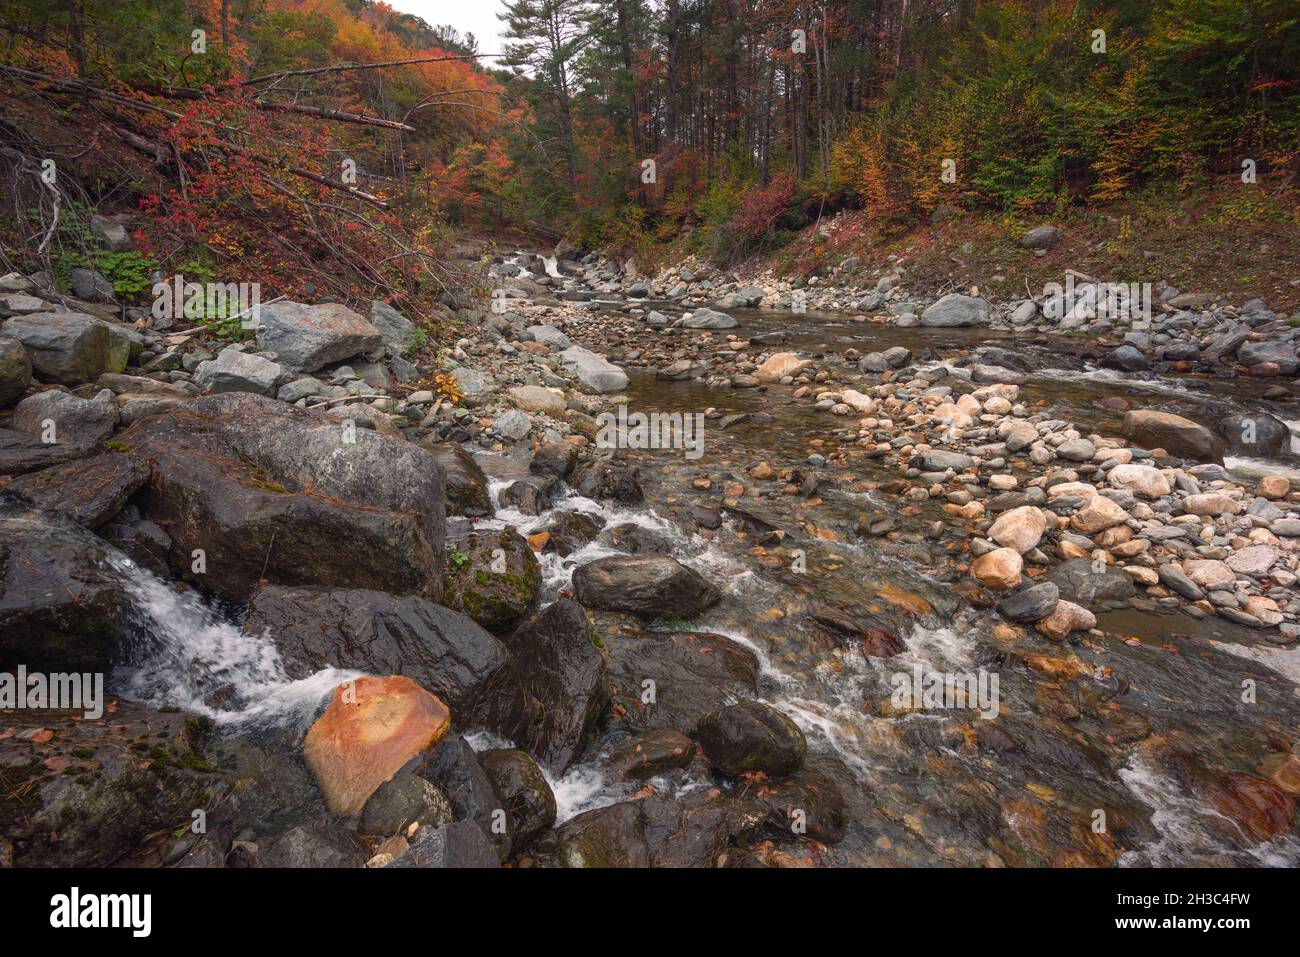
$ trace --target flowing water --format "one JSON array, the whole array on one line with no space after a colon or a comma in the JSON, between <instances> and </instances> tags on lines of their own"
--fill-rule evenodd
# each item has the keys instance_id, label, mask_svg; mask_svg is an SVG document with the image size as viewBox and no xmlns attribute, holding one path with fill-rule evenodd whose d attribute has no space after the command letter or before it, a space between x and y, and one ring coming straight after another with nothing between
<instances>
[{"instance_id":1,"label":"flowing water","mask_svg":"<svg viewBox=\"0 0 1300 957\"><path fill-rule=\"evenodd\" d=\"M743 469L758 461L817 472L802 462L811 451L835 449L843 419L813 411L779 386L766 393L656 380L650 372L630 370L633 409L751 414L725 431L708 427L705 458L689 463L676 451L643 451L642 481L652 506L616 507L566 493L553 508L588 513L609 526L634 522L666 538L676 556L722 587L726 599L687 627L728 637L753 651L760 662L760 696L793 718L809 738L811 764L838 780L855 823L845 843L826 854L827 863L933 865L1116 863L1122 865L1251 865L1300 863L1300 843L1289 839L1261 843L1243 835L1193 784L1224 770L1258 774L1261 762L1300 727L1294 658L1223 620L1198 621L1177 612L1124 606L1098 616L1108 634L1063 648L1029 634L1013 639L997 632L993 615L960 601L954 591L958 538L935 533L933 508L900 509L899 500L857 487L857 481L898 477L890 468L859 458L851 470L831 471L815 500L745 498L746 513L787 533L786 544L806 551L806 572L755 562L746 519L731 515L711 537L697 531L689 477L704 473L749 483ZM112 559L130 593L140 636L129 664L114 676L124 696L194 709L236 732L250 723L304 724L348 672L330 671L290 682L268 636L245 636L226 615L122 559ZM1051 400L1055 413L1088 431L1116 434L1119 417L1097 403L1114 396L1177 410L1210 399L1247 411L1263 389L1257 382L1113 374L1089 369L1058 342L1015 339L1020 352L1055 359L1065 367L1032 374L1024 398ZM907 346L920 358L1010 341L995 331L899 329L822 314L740 313L746 335L780 328L791 336L784 348L813 354ZM971 709L900 712L887 708L896 674L916 671L999 673L998 735L988 737ZM599 759L610 743L598 741L595 750L553 783L561 819L627 797L639 786L607 779ZM873 658L817 623L824 610L900 634L906 650L891 659ZM597 540L566 557L541 555L546 601L568 585L575 566L618 551ZM850 531L864 512L888 512L899 520L896 538L859 540ZM493 498L514 477L526 474L526 460L487 456ZM477 526L532 532L546 519L502 508ZM1069 683L1025 664L1032 657L1073 660L1079 671ZM676 793L717 783L678 776L649 783ZM1260 688L1256 703L1243 703L1240 683L1249 678ZM506 743L478 730L470 738L478 749ZM1110 823L1101 837L1090 827L1100 809Z\"/></svg>"}]
</instances>

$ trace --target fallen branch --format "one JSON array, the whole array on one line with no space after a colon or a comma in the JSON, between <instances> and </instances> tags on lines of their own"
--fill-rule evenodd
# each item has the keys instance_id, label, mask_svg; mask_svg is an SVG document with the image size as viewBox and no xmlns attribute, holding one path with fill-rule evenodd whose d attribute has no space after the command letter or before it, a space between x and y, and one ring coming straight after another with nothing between
<instances>
[{"instance_id":1,"label":"fallen branch","mask_svg":"<svg viewBox=\"0 0 1300 957\"><path fill-rule=\"evenodd\" d=\"M413 64L471 60L504 57L506 54L472 54L464 55L413 58L398 60L364 63L339 64L328 66L275 72L244 80L220 84L221 88L244 86L250 86L294 76L304 76L338 72L376 69Z\"/></svg>"}]
</instances>

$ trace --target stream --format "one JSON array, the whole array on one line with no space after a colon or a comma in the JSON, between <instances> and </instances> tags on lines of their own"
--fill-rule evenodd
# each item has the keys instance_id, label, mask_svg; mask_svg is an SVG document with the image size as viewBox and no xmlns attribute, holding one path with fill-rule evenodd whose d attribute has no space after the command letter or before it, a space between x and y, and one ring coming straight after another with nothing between
<instances>
[{"instance_id":1,"label":"stream","mask_svg":"<svg viewBox=\"0 0 1300 957\"><path fill-rule=\"evenodd\" d=\"M1138 603L1099 612L1104 633L1061 645L1013 628L957 595L957 540L937 533L938 503L902 508L899 499L857 486L899 477L891 467L861 457L849 469L806 465L807 456L839 447L845 420L814 411L780 385L763 392L660 379L630 367L630 408L643 411L747 413L749 417L723 430L706 420L704 458L692 463L673 450L639 452L646 506L612 506L566 492L553 509L588 513L609 526L633 522L668 539L677 557L723 589L725 601L689 622L661 625L727 636L758 656L760 698L792 717L809 739L809 763L841 786L852 824L845 842L827 849L820 862L831 865L980 866L992 865L1247 866L1300 864L1300 841L1251 839L1208 798L1220 772L1260 773L1261 761L1300 726L1300 653L1268 644L1250 629ZM116 690L126 697L199 709L235 734L252 723L304 723L332 687L353 673L329 671L295 683L286 679L270 639L245 636L219 612L133 567L121 569L144 627L133 665L115 674ZM746 336L783 329L788 350L809 354L908 346L924 368L927 348L951 360L953 350L1003 345L1034 361L1022 401L1046 399L1085 433L1117 434L1121 414L1098 404L1109 397L1184 412L1209 399L1246 412L1264 391L1259 381L1131 374L1089 369L1059 342L988 330L896 328L826 314L736 310ZM747 467L761 461L825 476L813 500L744 498L744 515L726 513L721 527L706 536L695 525L690 477L706 473L748 484ZM894 674L913 672L996 672L1000 679L999 714L987 724L971 708L898 712L888 707ZM601 740L561 777L552 778L561 821L627 797L643 784L608 780L599 757L618 741ZM871 658L823 624L838 617L896 632L906 647L892 658ZM618 550L598 539L567 556L541 554L546 602L568 586L575 566ZM755 560L750 518L787 533L784 545L804 550L806 570ZM479 454L494 495L527 469L526 459ZM897 520L897 536L859 539L849 531L864 513L887 513ZM547 519L502 508L480 528L512 526L526 536ZM678 792L720 783L680 773L648 782L659 791ZM1230 470L1295 470L1290 454L1272 462L1229 460ZM506 744L484 731L470 731L476 749ZM242 689L214 704L213 691L227 685ZM1258 688L1254 703L1243 702L1243 680Z\"/></svg>"}]
</instances>

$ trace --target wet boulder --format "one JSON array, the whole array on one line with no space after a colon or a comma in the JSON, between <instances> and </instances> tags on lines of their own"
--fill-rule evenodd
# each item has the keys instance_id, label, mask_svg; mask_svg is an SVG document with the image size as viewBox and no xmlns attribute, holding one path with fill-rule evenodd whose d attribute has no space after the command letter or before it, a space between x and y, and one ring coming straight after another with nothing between
<instances>
[{"instance_id":1,"label":"wet boulder","mask_svg":"<svg viewBox=\"0 0 1300 957\"><path fill-rule=\"evenodd\" d=\"M535 480L525 479L516 479L498 493L498 502L502 509L514 510L522 514L533 516L539 515L549 507L549 497L542 483Z\"/></svg>"},{"instance_id":2,"label":"wet boulder","mask_svg":"<svg viewBox=\"0 0 1300 957\"><path fill-rule=\"evenodd\" d=\"M312 373L329 364L376 352L384 344L380 331L356 313L342 304L332 303L317 305L284 301L260 305L257 318L257 345L260 351L275 352L280 363L297 372Z\"/></svg>"},{"instance_id":3,"label":"wet boulder","mask_svg":"<svg viewBox=\"0 0 1300 957\"><path fill-rule=\"evenodd\" d=\"M1267 780L1251 775L1233 772L1220 776L1209 788L1210 797L1220 814L1235 826L1227 828L1242 845L1251 845L1265 842L1291 833L1294 829L1296 805L1295 798Z\"/></svg>"},{"instance_id":4,"label":"wet boulder","mask_svg":"<svg viewBox=\"0 0 1300 957\"><path fill-rule=\"evenodd\" d=\"M606 528L600 535L599 541L632 554L667 553L672 550L672 541L667 535L636 523L623 523Z\"/></svg>"},{"instance_id":5,"label":"wet boulder","mask_svg":"<svg viewBox=\"0 0 1300 957\"><path fill-rule=\"evenodd\" d=\"M0 476L20 475L76 459L82 455L82 451L71 445L41 442L40 437L0 427Z\"/></svg>"},{"instance_id":6,"label":"wet boulder","mask_svg":"<svg viewBox=\"0 0 1300 957\"><path fill-rule=\"evenodd\" d=\"M437 828L451 823L455 817L448 798L443 789L410 770L402 770L378 787L366 802L358 822L358 832L363 835L385 838L404 833L411 824L428 825Z\"/></svg>"},{"instance_id":7,"label":"wet boulder","mask_svg":"<svg viewBox=\"0 0 1300 957\"><path fill-rule=\"evenodd\" d=\"M259 867L284 868L340 869L361 867L366 859L366 848L353 831L340 826L327 824L309 824L293 828L276 838L258 859Z\"/></svg>"},{"instance_id":8,"label":"wet boulder","mask_svg":"<svg viewBox=\"0 0 1300 957\"><path fill-rule=\"evenodd\" d=\"M622 744L610 755L607 764L612 773L622 778L641 780L651 778L674 768L686 767L695 755L695 744L685 735L673 729L661 728L635 735Z\"/></svg>"},{"instance_id":9,"label":"wet boulder","mask_svg":"<svg viewBox=\"0 0 1300 957\"><path fill-rule=\"evenodd\" d=\"M617 502L621 504L638 504L644 501L644 493L639 481L637 467L607 460L599 460L577 469L571 485L578 494L597 500Z\"/></svg>"},{"instance_id":10,"label":"wet boulder","mask_svg":"<svg viewBox=\"0 0 1300 957\"><path fill-rule=\"evenodd\" d=\"M597 538L605 522L598 516L587 513L574 511L555 511L535 531L547 535L544 548L565 557L579 550Z\"/></svg>"},{"instance_id":11,"label":"wet boulder","mask_svg":"<svg viewBox=\"0 0 1300 957\"><path fill-rule=\"evenodd\" d=\"M108 562L112 552L102 540L67 519L0 501L0 669L24 664L32 671L106 671L116 661L128 601L121 584Z\"/></svg>"},{"instance_id":12,"label":"wet boulder","mask_svg":"<svg viewBox=\"0 0 1300 957\"><path fill-rule=\"evenodd\" d=\"M1053 582L1048 581L1032 585L1004 597L997 605L998 612L1004 617L1012 621L1026 623L1039 621L1052 613L1058 604L1060 593L1058 586Z\"/></svg>"},{"instance_id":13,"label":"wet boulder","mask_svg":"<svg viewBox=\"0 0 1300 957\"><path fill-rule=\"evenodd\" d=\"M440 827L421 827L407 849L386 866L394 868L474 869L499 867L500 863L490 842L479 827L471 821L460 821Z\"/></svg>"},{"instance_id":14,"label":"wet boulder","mask_svg":"<svg viewBox=\"0 0 1300 957\"><path fill-rule=\"evenodd\" d=\"M1154 410L1133 410L1126 413L1121 428L1122 434L1136 444L1145 448L1163 448L1172 454L1202 462L1223 464L1224 443L1220 438L1204 426L1183 417Z\"/></svg>"},{"instance_id":15,"label":"wet boulder","mask_svg":"<svg viewBox=\"0 0 1300 957\"><path fill-rule=\"evenodd\" d=\"M491 516L493 512L487 477L468 451L455 444L420 444L436 460L443 470L448 515L475 517Z\"/></svg>"},{"instance_id":16,"label":"wet boulder","mask_svg":"<svg viewBox=\"0 0 1300 957\"><path fill-rule=\"evenodd\" d=\"M43 381L70 384L95 381L103 372L122 372L129 360L133 346L131 336L121 327L83 313L67 312L47 312L12 317L0 324L0 335L19 341L25 348L36 376Z\"/></svg>"},{"instance_id":17,"label":"wet boulder","mask_svg":"<svg viewBox=\"0 0 1300 957\"><path fill-rule=\"evenodd\" d=\"M462 612L493 633L498 635L508 633L535 607L541 584L541 568L529 544L512 527L499 530L469 531L462 535L452 533L448 540L448 566L442 601L448 607Z\"/></svg>"},{"instance_id":18,"label":"wet boulder","mask_svg":"<svg viewBox=\"0 0 1300 957\"><path fill-rule=\"evenodd\" d=\"M635 801L620 802L576 816L557 829L554 856L560 866L575 868L685 867L721 867L742 854L741 848L753 837L767 816L764 808L754 802L711 792L696 791L679 798L654 795Z\"/></svg>"},{"instance_id":19,"label":"wet boulder","mask_svg":"<svg viewBox=\"0 0 1300 957\"><path fill-rule=\"evenodd\" d=\"M332 814L347 816L360 812L377 789L409 763L422 761L450 728L451 716L445 704L406 676L376 677L364 676L335 689L330 704L306 733L303 746L305 760L315 776Z\"/></svg>"},{"instance_id":20,"label":"wet boulder","mask_svg":"<svg viewBox=\"0 0 1300 957\"><path fill-rule=\"evenodd\" d=\"M1274 458L1288 455L1291 450L1292 434L1286 422L1273 415L1261 412L1234 413L1203 419L1214 423L1216 431L1224 439L1226 450L1232 454L1258 458Z\"/></svg>"},{"instance_id":21,"label":"wet boulder","mask_svg":"<svg viewBox=\"0 0 1300 957\"><path fill-rule=\"evenodd\" d=\"M666 617L691 618L719 602L722 594L697 572L667 555L612 556L585 563L573 572L573 586L579 602L590 609L626 612L647 618Z\"/></svg>"},{"instance_id":22,"label":"wet boulder","mask_svg":"<svg viewBox=\"0 0 1300 957\"><path fill-rule=\"evenodd\" d=\"M243 630L248 635L265 635L276 644L290 678L301 679L329 667L379 674L402 674L447 703L459 724L480 725L510 737L520 732L526 719L524 697L514 662L503 644L468 617L418 596L397 596L370 590L267 585L254 594Z\"/></svg>"},{"instance_id":23,"label":"wet boulder","mask_svg":"<svg viewBox=\"0 0 1300 957\"><path fill-rule=\"evenodd\" d=\"M529 754L517 749L490 749L479 756L480 763L512 819L514 834L514 850L516 854L536 834L554 824L557 811L555 796L541 769Z\"/></svg>"},{"instance_id":24,"label":"wet boulder","mask_svg":"<svg viewBox=\"0 0 1300 957\"><path fill-rule=\"evenodd\" d=\"M521 743L553 773L562 773L580 753L587 732L602 716L609 701L608 666L605 654L596 644L590 623L583 609L573 602L562 598L548 606L504 639L514 657L521 681L529 698L537 703L539 714Z\"/></svg>"},{"instance_id":25,"label":"wet boulder","mask_svg":"<svg viewBox=\"0 0 1300 957\"><path fill-rule=\"evenodd\" d=\"M0 847L13 846L15 867L112 867L158 831L170 834L180 822L190 822L194 809L219 807L229 778L211 764L210 724L195 714L163 710L116 698L110 718L107 709L101 720L82 720L82 712L15 709L5 712L6 735L0 738L0 779L5 789L5 800L0 801ZM39 667L62 671L93 667L73 659L46 662ZM210 824L215 825L218 813L210 810ZM0 625L0 644L7 630ZM25 661L35 671L35 661Z\"/></svg>"},{"instance_id":26,"label":"wet boulder","mask_svg":"<svg viewBox=\"0 0 1300 957\"><path fill-rule=\"evenodd\" d=\"M735 699L753 695L757 691L758 660L752 651L724 636L694 632L644 632L636 635L608 634L601 638L609 653L612 702L618 722L632 731L672 729L693 735L701 717Z\"/></svg>"},{"instance_id":27,"label":"wet boulder","mask_svg":"<svg viewBox=\"0 0 1300 957\"><path fill-rule=\"evenodd\" d=\"M97 529L119 513L130 496L148 480L151 470L144 464L123 454L107 453L70 464L56 466L21 476L11 481L6 490L48 511L57 512L90 529Z\"/></svg>"},{"instance_id":28,"label":"wet boulder","mask_svg":"<svg viewBox=\"0 0 1300 957\"><path fill-rule=\"evenodd\" d=\"M166 528L173 541L169 559L173 569L207 591L245 602L262 580L278 584L365 588L437 598L442 591L443 543L446 525L442 469L429 453L398 438L351 428L329 417L245 393L228 393L191 400L164 414L140 420L121 438L128 454L150 465L153 479L135 497L143 518ZM203 559L201 572L194 565L199 554Z\"/></svg>"},{"instance_id":29,"label":"wet boulder","mask_svg":"<svg viewBox=\"0 0 1300 957\"><path fill-rule=\"evenodd\" d=\"M538 448L530 462L529 469L531 473L563 480L567 479L574 469L578 456L577 447L567 442L548 442Z\"/></svg>"},{"instance_id":30,"label":"wet boulder","mask_svg":"<svg viewBox=\"0 0 1300 957\"><path fill-rule=\"evenodd\" d=\"M784 714L761 702L750 700L722 708L703 717L699 723L698 734L705 756L716 769L732 777L751 772L760 772L772 778L792 774L801 768L807 752L806 740L801 730Z\"/></svg>"},{"instance_id":31,"label":"wet boulder","mask_svg":"<svg viewBox=\"0 0 1300 957\"><path fill-rule=\"evenodd\" d=\"M427 762L418 772L420 776L440 786L448 796L457 822L470 822L490 841L498 862L506 861L513 845L513 820L471 746L461 736L449 736L434 749Z\"/></svg>"},{"instance_id":32,"label":"wet boulder","mask_svg":"<svg viewBox=\"0 0 1300 957\"><path fill-rule=\"evenodd\" d=\"M737 791L737 797L754 801L766 809L765 830L775 838L787 840L804 837L823 844L833 845L843 840L847 829L848 817L844 796L839 786L831 777L811 768L803 768L792 775L775 781L745 781Z\"/></svg>"},{"instance_id":33,"label":"wet boulder","mask_svg":"<svg viewBox=\"0 0 1300 957\"><path fill-rule=\"evenodd\" d=\"M1097 567L1090 559L1078 558L1066 562L1054 569L1047 580L1056 585L1062 598L1087 605L1102 601L1124 601L1136 594L1136 587L1132 578L1118 568L1108 565Z\"/></svg>"}]
</instances>

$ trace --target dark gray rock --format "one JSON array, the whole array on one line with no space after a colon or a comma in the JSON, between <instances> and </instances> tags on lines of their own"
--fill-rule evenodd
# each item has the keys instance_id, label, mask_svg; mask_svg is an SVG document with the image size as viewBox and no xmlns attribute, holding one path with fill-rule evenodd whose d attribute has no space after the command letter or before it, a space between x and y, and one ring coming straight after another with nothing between
<instances>
[{"instance_id":1,"label":"dark gray rock","mask_svg":"<svg viewBox=\"0 0 1300 957\"><path fill-rule=\"evenodd\" d=\"M998 612L1009 620L1026 623L1039 621L1052 613L1058 604L1060 593L1058 586L1050 580L1029 587L1005 597L997 606Z\"/></svg>"},{"instance_id":2,"label":"dark gray rock","mask_svg":"<svg viewBox=\"0 0 1300 957\"><path fill-rule=\"evenodd\" d=\"M572 601L561 598L548 606L506 638L505 642L514 656L526 694L537 703L539 715L520 742L556 775L562 773L578 756L589 728L601 718L609 701L608 666L605 655L596 644L592 628L583 609Z\"/></svg>"},{"instance_id":3,"label":"dark gray rock","mask_svg":"<svg viewBox=\"0 0 1300 957\"><path fill-rule=\"evenodd\" d=\"M527 711L519 674L504 644L466 616L418 596L398 596L371 590L269 585L262 586L253 596L243 630L248 634L265 634L276 643L290 678L304 678L326 667L359 670L374 674L403 674L446 702L459 726L482 726L512 738L526 727Z\"/></svg>"},{"instance_id":4,"label":"dark gray rock","mask_svg":"<svg viewBox=\"0 0 1300 957\"><path fill-rule=\"evenodd\" d=\"M807 751L806 740L801 730L786 715L763 703L750 700L722 708L703 717L699 722L698 735L705 756L715 768L727 775L736 776L749 772L761 772L772 778L792 774L801 768Z\"/></svg>"},{"instance_id":5,"label":"dark gray rock","mask_svg":"<svg viewBox=\"0 0 1300 957\"><path fill-rule=\"evenodd\" d=\"M719 602L722 596L717 588L697 573L669 555L613 556L596 560L578 567L573 573L573 586L579 602L588 608L626 612L649 618L666 617L691 618Z\"/></svg>"}]
</instances>

